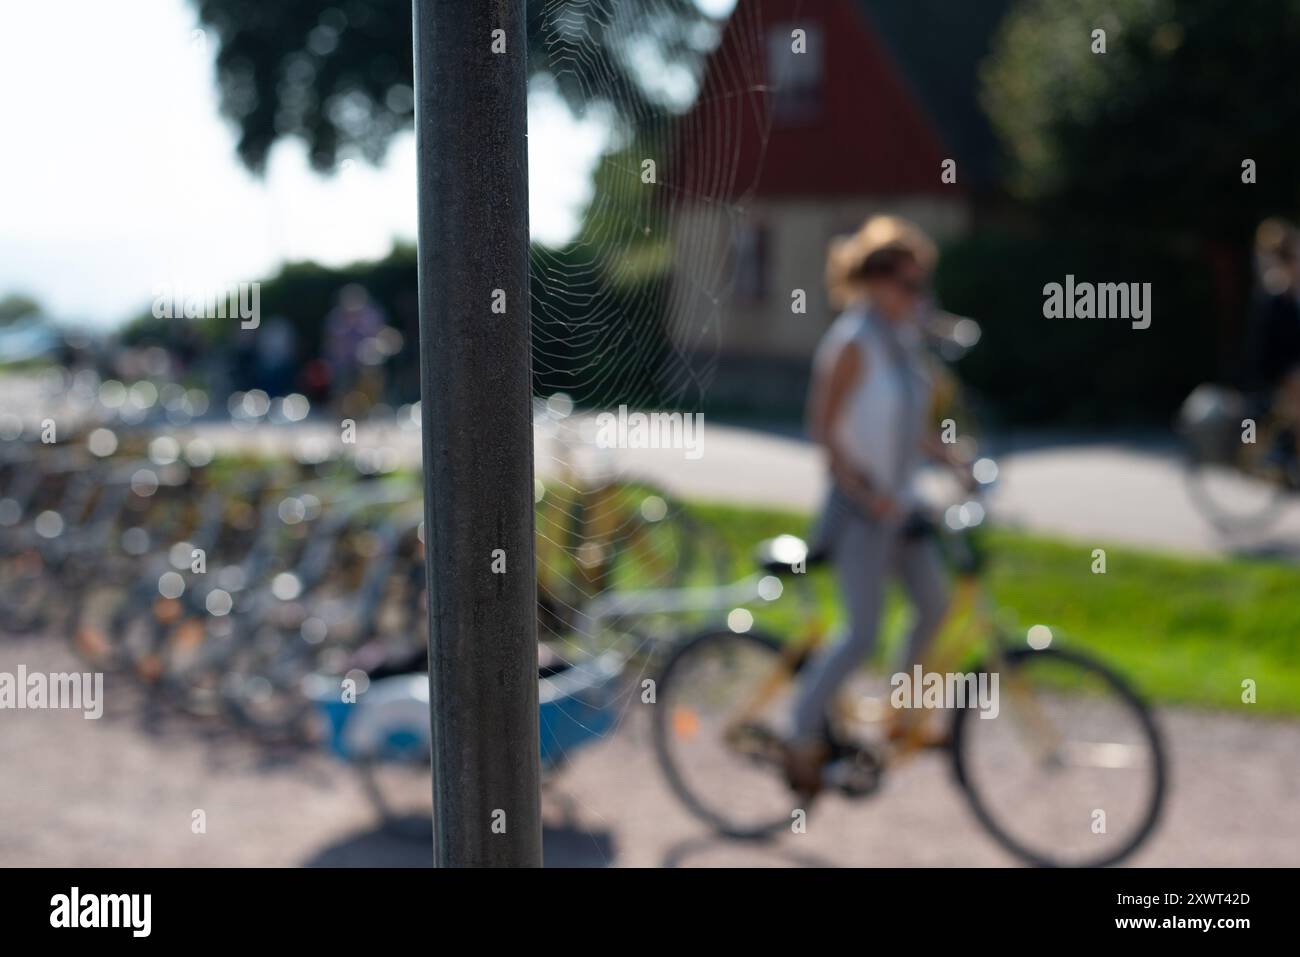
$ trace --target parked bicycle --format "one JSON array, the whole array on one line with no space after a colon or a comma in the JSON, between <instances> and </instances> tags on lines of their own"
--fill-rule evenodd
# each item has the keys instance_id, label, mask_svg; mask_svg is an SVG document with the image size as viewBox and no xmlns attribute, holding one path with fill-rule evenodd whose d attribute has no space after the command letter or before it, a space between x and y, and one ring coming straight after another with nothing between
<instances>
[{"instance_id":1,"label":"parked bicycle","mask_svg":"<svg viewBox=\"0 0 1300 957\"><path fill-rule=\"evenodd\" d=\"M296 459L221 456L196 432L149 415L119 415L122 395L158 393L120 384L88 391L80 408L69 411L54 443L6 420L0 452L0 632L62 634L88 665L136 682L150 702L198 716L221 718L270 742L315 738L318 679L418 673L425 668L425 583L421 489L415 473L396 470L394 458L324 450L284 432L280 447L301 452ZM575 468L538 487L539 631L549 647L548 680L599 656L576 630L592 602L619 590L680 582L693 574L705 535L682 506L648 484L590 478ZM298 421L305 414L298 397L273 402L247 396L229 403L233 428ZM557 748L569 734L552 728ZM618 660L635 655L637 637Z\"/></svg>"}]
</instances>

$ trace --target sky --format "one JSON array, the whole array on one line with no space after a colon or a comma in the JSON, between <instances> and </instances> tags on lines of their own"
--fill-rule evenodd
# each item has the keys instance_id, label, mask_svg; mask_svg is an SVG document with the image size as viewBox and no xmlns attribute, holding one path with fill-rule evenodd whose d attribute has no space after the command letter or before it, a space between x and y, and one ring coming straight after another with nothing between
<instances>
[{"instance_id":1,"label":"sky","mask_svg":"<svg viewBox=\"0 0 1300 957\"><path fill-rule=\"evenodd\" d=\"M192 289L221 288L271 275L282 261L310 258L333 266L385 255L395 238L413 241L416 230L414 137L408 133L395 140L382 167L347 160L333 177L311 172L301 145L292 141L277 144L263 180L248 173L236 162L234 129L219 117L210 50L187 0L0 0L0 186L0 297L17 291L34 296L55 319L107 328L145 309L164 283ZM530 106L530 216L535 239L560 243L575 231L590 193L590 172L607 140L606 128L594 120L578 121L545 96L534 96ZM710 0L708 8L728 7L726 0Z\"/></svg>"}]
</instances>

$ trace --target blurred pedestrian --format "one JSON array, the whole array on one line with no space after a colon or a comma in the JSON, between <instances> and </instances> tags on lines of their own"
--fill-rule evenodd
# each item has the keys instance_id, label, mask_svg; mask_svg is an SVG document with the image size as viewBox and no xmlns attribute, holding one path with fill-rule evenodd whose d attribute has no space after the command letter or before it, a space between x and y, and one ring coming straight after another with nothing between
<instances>
[{"instance_id":1,"label":"blurred pedestrian","mask_svg":"<svg viewBox=\"0 0 1300 957\"><path fill-rule=\"evenodd\" d=\"M337 306L326 316L324 339L324 354L331 370L331 393L336 409L348 414L356 413L364 402L364 396L352 396L358 390L369 350L373 349L373 341L385 326L385 318L362 285L353 283L345 286L340 290Z\"/></svg>"},{"instance_id":2,"label":"blurred pedestrian","mask_svg":"<svg viewBox=\"0 0 1300 957\"><path fill-rule=\"evenodd\" d=\"M273 315L257 328L256 355L258 386L271 397L286 395L293 390L298 360L298 339L296 331L290 321L282 315Z\"/></svg>"},{"instance_id":3,"label":"blurred pedestrian","mask_svg":"<svg viewBox=\"0 0 1300 957\"><path fill-rule=\"evenodd\" d=\"M1245 348L1245 386L1250 398L1252 414L1262 418L1271 414L1278 427L1268 450L1269 457L1294 481L1300 482L1300 233L1292 223L1275 217L1261 223L1256 231L1255 252L1257 283Z\"/></svg>"}]
</instances>

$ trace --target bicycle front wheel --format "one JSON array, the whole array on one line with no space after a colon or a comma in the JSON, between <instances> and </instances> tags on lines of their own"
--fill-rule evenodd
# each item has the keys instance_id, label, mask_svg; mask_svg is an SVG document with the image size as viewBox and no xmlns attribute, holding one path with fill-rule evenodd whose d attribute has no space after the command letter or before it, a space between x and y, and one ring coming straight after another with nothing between
<instances>
[{"instance_id":1,"label":"bicycle front wheel","mask_svg":"<svg viewBox=\"0 0 1300 957\"><path fill-rule=\"evenodd\" d=\"M653 728L655 753L670 785L689 810L725 836L755 839L789 826L799 800L786 783L783 770L783 747L777 730L789 708L789 694L793 686L778 643L765 635L722 630L705 632L681 644L667 660L659 678Z\"/></svg>"},{"instance_id":2,"label":"bicycle front wheel","mask_svg":"<svg viewBox=\"0 0 1300 957\"><path fill-rule=\"evenodd\" d=\"M996 711L964 708L954 711L953 754L957 779L979 820L1002 845L1026 862L1039 866L1107 866L1127 857L1148 837L1157 822L1165 790L1165 760L1158 730L1148 708L1124 680L1101 664L1074 651L1018 649L976 669L999 675Z\"/></svg>"}]
</instances>

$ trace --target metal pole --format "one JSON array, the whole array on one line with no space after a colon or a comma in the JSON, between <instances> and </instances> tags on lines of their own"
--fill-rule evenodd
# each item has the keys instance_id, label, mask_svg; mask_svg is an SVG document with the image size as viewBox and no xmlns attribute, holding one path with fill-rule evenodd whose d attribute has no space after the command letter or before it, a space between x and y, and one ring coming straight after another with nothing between
<instances>
[{"instance_id":1,"label":"metal pole","mask_svg":"<svg viewBox=\"0 0 1300 957\"><path fill-rule=\"evenodd\" d=\"M419 300L425 506L425 548L428 595L435 855L436 866L537 866L541 864L540 777L529 308L526 121L526 52L524 0L413 0L419 205Z\"/></svg>"}]
</instances>

